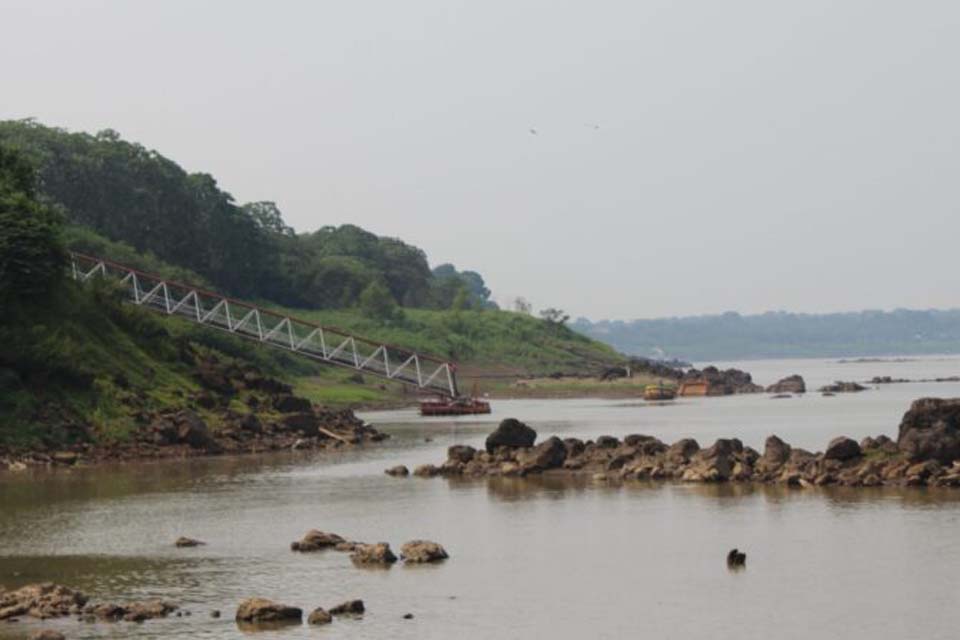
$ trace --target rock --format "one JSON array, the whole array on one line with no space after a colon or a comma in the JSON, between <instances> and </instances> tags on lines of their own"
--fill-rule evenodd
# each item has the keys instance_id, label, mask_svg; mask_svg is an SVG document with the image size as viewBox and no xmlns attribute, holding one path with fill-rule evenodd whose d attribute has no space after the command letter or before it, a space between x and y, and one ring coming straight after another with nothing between
<instances>
[{"instance_id":1,"label":"rock","mask_svg":"<svg viewBox=\"0 0 960 640\"><path fill-rule=\"evenodd\" d=\"M486 438L485 445L487 453L493 453L496 448L502 446L515 448L518 447L529 447L533 446L537 435L536 431L520 421L513 418L507 418L500 423L497 429Z\"/></svg>"},{"instance_id":2,"label":"rock","mask_svg":"<svg viewBox=\"0 0 960 640\"><path fill-rule=\"evenodd\" d=\"M216 619L220 618L221 616L221 611L216 609L215 609L210 612L210 617Z\"/></svg>"},{"instance_id":3,"label":"rock","mask_svg":"<svg viewBox=\"0 0 960 640\"><path fill-rule=\"evenodd\" d=\"M414 618L414 615L411 613L407 613L402 616L403 618L404 619L409 620Z\"/></svg>"},{"instance_id":4,"label":"rock","mask_svg":"<svg viewBox=\"0 0 960 640\"><path fill-rule=\"evenodd\" d=\"M423 477L433 477L440 474L440 469L434 465L430 464L423 464L415 468L413 474L414 476Z\"/></svg>"},{"instance_id":5,"label":"rock","mask_svg":"<svg viewBox=\"0 0 960 640\"><path fill-rule=\"evenodd\" d=\"M206 545L205 542L199 540L181 536L174 542L175 546L181 548L194 547Z\"/></svg>"},{"instance_id":6,"label":"rock","mask_svg":"<svg viewBox=\"0 0 960 640\"><path fill-rule=\"evenodd\" d=\"M281 395L274 399L273 405L276 410L282 413L312 413L313 408L310 400L292 395Z\"/></svg>"},{"instance_id":7,"label":"rock","mask_svg":"<svg viewBox=\"0 0 960 640\"><path fill-rule=\"evenodd\" d=\"M792 394L788 393L778 393L769 397L772 399L789 399L794 397Z\"/></svg>"},{"instance_id":8,"label":"rock","mask_svg":"<svg viewBox=\"0 0 960 640\"><path fill-rule=\"evenodd\" d=\"M266 622L301 621L303 612L300 608L279 604L264 598L251 598L239 603L235 618L238 622L257 623Z\"/></svg>"},{"instance_id":9,"label":"rock","mask_svg":"<svg viewBox=\"0 0 960 640\"><path fill-rule=\"evenodd\" d=\"M348 601L334 607L329 610L329 613L333 615L362 615L365 611L365 607L362 600L357 599Z\"/></svg>"},{"instance_id":10,"label":"rock","mask_svg":"<svg viewBox=\"0 0 960 640\"><path fill-rule=\"evenodd\" d=\"M903 452L913 461L936 460L944 464L949 464L960 458L960 398L947 399L923 398L913 402L901 421L897 443L899 448Z\"/></svg>"},{"instance_id":11,"label":"rock","mask_svg":"<svg viewBox=\"0 0 960 640\"><path fill-rule=\"evenodd\" d=\"M567 456L567 449L563 442L557 436L553 436L529 450L517 455L523 473L543 471L562 466Z\"/></svg>"},{"instance_id":12,"label":"rock","mask_svg":"<svg viewBox=\"0 0 960 640\"><path fill-rule=\"evenodd\" d=\"M781 465L789 459L791 451L791 446L775 435L771 435L766 440L762 459L767 463L773 465Z\"/></svg>"},{"instance_id":13,"label":"rock","mask_svg":"<svg viewBox=\"0 0 960 640\"><path fill-rule=\"evenodd\" d=\"M384 542L373 544L361 544L356 546L350 557L353 562L359 564L370 564L389 565L396 562L397 558L390 548L389 544Z\"/></svg>"},{"instance_id":14,"label":"rock","mask_svg":"<svg viewBox=\"0 0 960 640\"><path fill-rule=\"evenodd\" d=\"M238 423L239 428L243 431L255 434L259 434L263 432L263 427L262 423L256 414L250 413L244 416Z\"/></svg>"},{"instance_id":15,"label":"rock","mask_svg":"<svg viewBox=\"0 0 960 640\"><path fill-rule=\"evenodd\" d=\"M565 438L563 442L567 452L567 457L568 459L579 455L585 451L585 445L582 440L575 438Z\"/></svg>"},{"instance_id":16,"label":"rock","mask_svg":"<svg viewBox=\"0 0 960 640\"><path fill-rule=\"evenodd\" d=\"M279 423L282 429L289 431L296 431L306 435L314 436L318 434L318 418L311 412L305 412L301 413L290 413L282 417Z\"/></svg>"},{"instance_id":17,"label":"rock","mask_svg":"<svg viewBox=\"0 0 960 640\"><path fill-rule=\"evenodd\" d=\"M444 548L439 544L431 541L421 540L414 540L402 544L400 557L407 563L428 563L442 561L449 557Z\"/></svg>"},{"instance_id":18,"label":"rock","mask_svg":"<svg viewBox=\"0 0 960 640\"><path fill-rule=\"evenodd\" d=\"M826 460L834 460L845 461L863 455L860 446L856 441L844 436L832 439L822 457Z\"/></svg>"},{"instance_id":19,"label":"rock","mask_svg":"<svg viewBox=\"0 0 960 640\"><path fill-rule=\"evenodd\" d=\"M596 440L596 444L597 448L606 449L614 449L620 446L620 441L616 438L612 436L604 435L600 435Z\"/></svg>"},{"instance_id":20,"label":"rock","mask_svg":"<svg viewBox=\"0 0 960 640\"><path fill-rule=\"evenodd\" d=\"M739 551L738 549L734 548L727 555L727 562L728 566L733 567L741 567L745 565L746 555L745 553Z\"/></svg>"},{"instance_id":21,"label":"rock","mask_svg":"<svg viewBox=\"0 0 960 640\"><path fill-rule=\"evenodd\" d=\"M160 600L150 600L141 602L134 602L126 604L102 603L88 607L83 611L97 619L113 622L121 620L139 622L149 619L162 618L178 610L179 606Z\"/></svg>"},{"instance_id":22,"label":"rock","mask_svg":"<svg viewBox=\"0 0 960 640\"><path fill-rule=\"evenodd\" d=\"M60 451L52 454L51 457L54 462L59 464L71 466L75 464L80 456L77 453L72 451Z\"/></svg>"},{"instance_id":23,"label":"rock","mask_svg":"<svg viewBox=\"0 0 960 640\"><path fill-rule=\"evenodd\" d=\"M448 448L448 460L455 460L463 463L467 463L471 461L477 452L474 447L465 445L454 445Z\"/></svg>"},{"instance_id":24,"label":"rock","mask_svg":"<svg viewBox=\"0 0 960 640\"><path fill-rule=\"evenodd\" d=\"M300 541L290 543L291 550L303 552L311 552L336 546L341 543L345 542L344 538L334 533L325 532L318 530L309 530Z\"/></svg>"},{"instance_id":25,"label":"rock","mask_svg":"<svg viewBox=\"0 0 960 640\"><path fill-rule=\"evenodd\" d=\"M696 440L691 438L684 438L671 445L667 450L666 455L667 459L681 461L685 462L698 452L700 448Z\"/></svg>"},{"instance_id":26,"label":"rock","mask_svg":"<svg viewBox=\"0 0 960 640\"><path fill-rule=\"evenodd\" d=\"M87 601L86 595L64 586L48 582L27 585L12 591L4 591L0 587L0 620L4 620L25 615L41 619L68 616L80 613Z\"/></svg>"},{"instance_id":27,"label":"rock","mask_svg":"<svg viewBox=\"0 0 960 640\"><path fill-rule=\"evenodd\" d=\"M392 467L385 470L385 474L395 477L405 477L410 474L409 469L404 465L398 465L393 467Z\"/></svg>"},{"instance_id":28,"label":"rock","mask_svg":"<svg viewBox=\"0 0 960 640\"><path fill-rule=\"evenodd\" d=\"M331 623L333 619L331 614L321 607L318 607L309 614L307 621L309 625L322 625Z\"/></svg>"},{"instance_id":29,"label":"rock","mask_svg":"<svg viewBox=\"0 0 960 640\"><path fill-rule=\"evenodd\" d=\"M209 431L205 422L194 412L190 410L181 410L175 417L178 441L186 444L195 449L202 449L209 453L217 453L222 452L222 448L213 438Z\"/></svg>"},{"instance_id":30,"label":"rock","mask_svg":"<svg viewBox=\"0 0 960 640\"><path fill-rule=\"evenodd\" d=\"M855 382L836 381L835 383L821 387L819 390L824 393L847 393L864 391L868 388Z\"/></svg>"},{"instance_id":31,"label":"rock","mask_svg":"<svg viewBox=\"0 0 960 640\"><path fill-rule=\"evenodd\" d=\"M806 390L804 379L799 375L795 374L782 379L776 383L767 387L766 391L770 393L792 393L803 394Z\"/></svg>"},{"instance_id":32,"label":"rock","mask_svg":"<svg viewBox=\"0 0 960 640\"><path fill-rule=\"evenodd\" d=\"M47 629L45 630L40 630L34 633L30 636L30 640L65 640L65 636L61 633L57 631Z\"/></svg>"}]
</instances>

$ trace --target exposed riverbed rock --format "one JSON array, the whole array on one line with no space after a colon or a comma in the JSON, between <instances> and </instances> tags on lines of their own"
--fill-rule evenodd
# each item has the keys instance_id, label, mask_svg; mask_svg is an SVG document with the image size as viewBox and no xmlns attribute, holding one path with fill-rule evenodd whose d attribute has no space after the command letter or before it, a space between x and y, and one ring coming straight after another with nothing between
<instances>
[{"instance_id":1,"label":"exposed riverbed rock","mask_svg":"<svg viewBox=\"0 0 960 640\"><path fill-rule=\"evenodd\" d=\"M27 585L13 591L4 591L0 587L0 621L20 616L27 616L41 619L61 617L69 615L79 614L88 600L86 596L80 592L61 585L48 582Z\"/></svg>"},{"instance_id":2,"label":"exposed riverbed rock","mask_svg":"<svg viewBox=\"0 0 960 640\"><path fill-rule=\"evenodd\" d=\"M362 565L389 565L396 562L397 558L391 549L388 543L382 542L373 544L357 544L350 557L353 562Z\"/></svg>"},{"instance_id":3,"label":"exposed riverbed rock","mask_svg":"<svg viewBox=\"0 0 960 640\"><path fill-rule=\"evenodd\" d=\"M188 548L192 547L203 546L207 544L202 541L195 539L187 537L182 536L177 538L173 545L179 548Z\"/></svg>"},{"instance_id":4,"label":"exposed riverbed rock","mask_svg":"<svg viewBox=\"0 0 960 640\"><path fill-rule=\"evenodd\" d=\"M782 379L775 383L767 387L766 391L770 393L782 394L785 393L791 393L802 394L806 392L805 380L799 375L795 374Z\"/></svg>"},{"instance_id":5,"label":"exposed riverbed rock","mask_svg":"<svg viewBox=\"0 0 960 640\"><path fill-rule=\"evenodd\" d=\"M822 457L826 460L833 460L846 461L861 456L862 452L860 446L856 441L844 436L832 439Z\"/></svg>"},{"instance_id":6,"label":"exposed riverbed rock","mask_svg":"<svg viewBox=\"0 0 960 640\"><path fill-rule=\"evenodd\" d=\"M513 418L507 418L500 423L497 429L488 436L485 442L485 448L488 453L493 453L496 448L501 446L508 447L530 447L534 444L537 435L536 431L520 421Z\"/></svg>"},{"instance_id":7,"label":"exposed riverbed rock","mask_svg":"<svg viewBox=\"0 0 960 640\"><path fill-rule=\"evenodd\" d=\"M340 615L362 615L365 611L365 606L362 600L356 599L347 601L330 609L329 613L335 616Z\"/></svg>"},{"instance_id":8,"label":"exposed riverbed rock","mask_svg":"<svg viewBox=\"0 0 960 640\"><path fill-rule=\"evenodd\" d=\"M309 530L300 541L292 542L290 546L292 551L311 552L334 547L339 544L344 543L345 539L337 534L316 530Z\"/></svg>"},{"instance_id":9,"label":"exposed riverbed rock","mask_svg":"<svg viewBox=\"0 0 960 640\"><path fill-rule=\"evenodd\" d=\"M40 630L34 633L30 636L30 640L65 640L65 636L61 633L54 630L46 629L44 630Z\"/></svg>"},{"instance_id":10,"label":"exposed riverbed rock","mask_svg":"<svg viewBox=\"0 0 960 640\"><path fill-rule=\"evenodd\" d=\"M423 540L413 540L402 545L400 558L406 563L429 563L442 561L449 557L444 548L439 544L435 542Z\"/></svg>"},{"instance_id":11,"label":"exposed riverbed rock","mask_svg":"<svg viewBox=\"0 0 960 640\"><path fill-rule=\"evenodd\" d=\"M239 622L252 623L298 621L302 620L302 609L296 607L280 604L264 598L251 598L241 602L237 610L235 619Z\"/></svg>"},{"instance_id":12,"label":"exposed riverbed rock","mask_svg":"<svg viewBox=\"0 0 960 640\"><path fill-rule=\"evenodd\" d=\"M707 388L707 396L719 396L737 394L755 393L764 391L763 387L754 383L750 374L744 371L733 368L721 371L716 366L708 366L701 370L691 368L684 373L681 381L686 383L701 382L705 383Z\"/></svg>"},{"instance_id":13,"label":"exposed riverbed rock","mask_svg":"<svg viewBox=\"0 0 960 640\"><path fill-rule=\"evenodd\" d=\"M934 459L944 464L949 464L960 458L960 398L947 399L923 398L913 402L901 421L897 443L900 450L906 454L911 461Z\"/></svg>"},{"instance_id":14,"label":"exposed riverbed rock","mask_svg":"<svg viewBox=\"0 0 960 640\"><path fill-rule=\"evenodd\" d=\"M866 390L868 388L856 382L848 381L837 381L832 384L823 386L818 390L824 393L852 393Z\"/></svg>"},{"instance_id":15,"label":"exposed riverbed rock","mask_svg":"<svg viewBox=\"0 0 960 640\"><path fill-rule=\"evenodd\" d=\"M384 473L390 476L397 477L407 477L410 473L409 469L404 465L396 465L385 470Z\"/></svg>"},{"instance_id":16,"label":"exposed riverbed rock","mask_svg":"<svg viewBox=\"0 0 960 640\"><path fill-rule=\"evenodd\" d=\"M101 603L93 605L88 605L83 612L100 620L113 622L122 620L126 621L141 622L146 620L165 617L179 609L177 605L161 600L150 600L123 604L109 603Z\"/></svg>"},{"instance_id":17,"label":"exposed riverbed rock","mask_svg":"<svg viewBox=\"0 0 960 640\"><path fill-rule=\"evenodd\" d=\"M768 437L762 454L736 439L719 439L703 450L694 439L683 439L669 445L649 436L632 434L621 441L612 436L602 436L593 441L551 437L534 446L498 446L491 452L457 448L447 452L452 456L440 466L424 465L418 469L428 468L430 476L463 477L549 475L581 476L607 482L626 480L680 480L690 482L749 482L774 483L797 487L837 485L852 486L960 486L960 401L923 400L915 404L905 417L899 444L884 435L864 439L861 444L847 437L836 438L827 444L824 453L814 453L790 445L777 436Z\"/></svg>"},{"instance_id":18,"label":"exposed riverbed rock","mask_svg":"<svg viewBox=\"0 0 960 640\"><path fill-rule=\"evenodd\" d=\"M309 614L307 622L311 625L323 625L331 623L333 619L331 614L321 607L318 607Z\"/></svg>"}]
</instances>

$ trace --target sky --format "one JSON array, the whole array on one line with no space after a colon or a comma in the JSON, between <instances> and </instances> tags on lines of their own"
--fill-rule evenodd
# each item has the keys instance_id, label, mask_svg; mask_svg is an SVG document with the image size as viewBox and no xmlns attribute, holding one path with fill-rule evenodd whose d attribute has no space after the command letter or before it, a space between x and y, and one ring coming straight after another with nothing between
<instances>
[{"instance_id":1,"label":"sky","mask_svg":"<svg viewBox=\"0 0 960 640\"><path fill-rule=\"evenodd\" d=\"M179 162L186 170L208 172L239 201L276 200L290 225L302 232L348 222L422 247L433 265L447 262L482 273L501 304L523 295L537 308L558 307L577 317L628 319L708 313L959 307L955 250L960 233L960 94L956 65L960 57L960 4L951 1L831 0L680 0L610 1L430 0L325 2L0 0L0 119L33 117L46 124L93 132L109 127Z\"/></svg>"}]
</instances>

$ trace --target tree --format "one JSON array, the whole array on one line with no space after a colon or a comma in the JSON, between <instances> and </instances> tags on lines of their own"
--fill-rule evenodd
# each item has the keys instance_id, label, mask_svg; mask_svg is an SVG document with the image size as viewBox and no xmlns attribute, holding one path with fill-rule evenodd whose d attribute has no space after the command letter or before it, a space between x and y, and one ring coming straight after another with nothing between
<instances>
[{"instance_id":1,"label":"tree","mask_svg":"<svg viewBox=\"0 0 960 640\"><path fill-rule=\"evenodd\" d=\"M359 308L365 315L378 320L388 322L397 320L397 308L396 303L389 290L384 283L378 280L374 280L361 292L358 301Z\"/></svg>"},{"instance_id":2,"label":"tree","mask_svg":"<svg viewBox=\"0 0 960 640\"><path fill-rule=\"evenodd\" d=\"M564 313L562 309L552 308L543 309L540 313L541 318L549 324L563 326L570 318L570 316Z\"/></svg>"},{"instance_id":3,"label":"tree","mask_svg":"<svg viewBox=\"0 0 960 640\"><path fill-rule=\"evenodd\" d=\"M242 206L244 213L254 221L260 229L270 232L285 236L296 236L293 228L287 225L283 219L282 213L276 203L271 201L261 201L248 203Z\"/></svg>"},{"instance_id":4,"label":"tree","mask_svg":"<svg viewBox=\"0 0 960 640\"><path fill-rule=\"evenodd\" d=\"M522 297L516 297L514 301L514 310L519 313L527 315L532 315L532 305L526 298Z\"/></svg>"},{"instance_id":5,"label":"tree","mask_svg":"<svg viewBox=\"0 0 960 640\"><path fill-rule=\"evenodd\" d=\"M52 208L37 201L35 187L35 174L29 162L16 151L0 146L0 300L5 303L29 300L47 294L63 279L66 262L66 254L60 235L61 218Z\"/></svg>"}]
</instances>

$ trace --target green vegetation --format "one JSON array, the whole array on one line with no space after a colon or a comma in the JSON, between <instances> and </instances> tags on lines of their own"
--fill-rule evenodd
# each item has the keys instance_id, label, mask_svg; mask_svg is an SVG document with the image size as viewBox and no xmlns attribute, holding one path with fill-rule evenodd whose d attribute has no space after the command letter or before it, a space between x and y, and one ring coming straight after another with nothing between
<instances>
[{"instance_id":1,"label":"green vegetation","mask_svg":"<svg viewBox=\"0 0 960 640\"><path fill-rule=\"evenodd\" d=\"M491 307L490 292L477 272L459 272L451 265L442 265L431 272L423 251L394 238L380 237L352 225L323 227L315 232L298 235L284 222L281 212L272 201L237 204L208 173L189 173L157 152L121 139L116 132L108 129L97 134L73 133L28 121L0 121L0 143L19 149L39 168L42 195L50 203L64 211L70 224L84 228L67 235L70 246L120 261L132 258L130 253L145 254L196 275L224 293L239 297L268 300L281 305L315 308L342 308L356 305L362 293L372 287L389 302L406 307L449 309L463 290L467 301L461 305L473 308Z\"/></svg>"},{"instance_id":2,"label":"green vegetation","mask_svg":"<svg viewBox=\"0 0 960 640\"><path fill-rule=\"evenodd\" d=\"M775 312L753 315L742 315L732 312L719 315L627 321L602 321L593 323L580 318L571 326L592 338L605 341L620 351L641 356L668 357L699 361L786 357L843 357L960 353L960 310L911 310L899 309L891 312L873 311L826 314L802 314Z\"/></svg>"}]
</instances>

